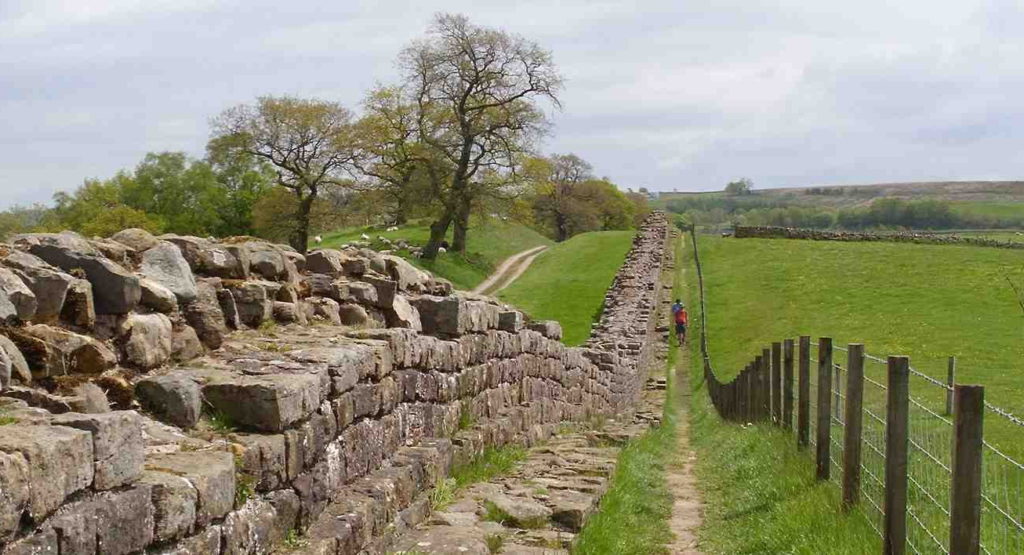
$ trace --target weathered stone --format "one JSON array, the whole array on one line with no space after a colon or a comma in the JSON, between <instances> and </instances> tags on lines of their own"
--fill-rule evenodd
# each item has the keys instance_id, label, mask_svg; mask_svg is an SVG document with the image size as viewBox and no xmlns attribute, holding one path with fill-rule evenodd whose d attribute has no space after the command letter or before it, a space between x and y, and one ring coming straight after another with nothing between
<instances>
[{"instance_id":1,"label":"weathered stone","mask_svg":"<svg viewBox=\"0 0 1024 555\"><path fill-rule=\"evenodd\" d=\"M332 299L323 297L314 297L307 300L314 306L314 317L326 321L331 324L338 325L342 324L339 312L339 306L338 302Z\"/></svg>"},{"instance_id":2,"label":"weathered stone","mask_svg":"<svg viewBox=\"0 0 1024 555\"><path fill-rule=\"evenodd\" d=\"M499 330L517 334L524 326L524 320L522 312L515 310L507 310L499 313L498 328Z\"/></svg>"},{"instance_id":3,"label":"weathered stone","mask_svg":"<svg viewBox=\"0 0 1024 555\"><path fill-rule=\"evenodd\" d=\"M26 360L16 345L6 335L0 335L0 350L3 350L9 359L11 365L10 372L10 378L19 380L24 384L29 384L32 380L32 373Z\"/></svg>"},{"instance_id":4,"label":"weathered stone","mask_svg":"<svg viewBox=\"0 0 1024 555\"><path fill-rule=\"evenodd\" d=\"M72 397L66 398L71 412L90 414L98 414L110 412L110 405L108 399L104 390L94 383L90 382L86 382L75 386Z\"/></svg>"},{"instance_id":5,"label":"weathered stone","mask_svg":"<svg viewBox=\"0 0 1024 555\"><path fill-rule=\"evenodd\" d=\"M147 377L139 381L135 387L136 396L142 407L162 421L185 429L193 427L198 423L202 411L200 387L197 382L183 372Z\"/></svg>"},{"instance_id":6,"label":"weathered stone","mask_svg":"<svg viewBox=\"0 0 1024 555\"><path fill-rule=\"evenodd\" d=\"M164 235L159 238L172 243L180 250L182 255L194 273L223 278L244 279L247 275L246 268L242 268L239 259L233 252L238 251L213 244L208 240L190 236Z\"/></svg>"},{"instance_id":7,"label":"weathered stone","mask_svg":"<svg viewBox=\"0 0 1024 555\"><path fill-rule=\"evenodd\" d=\"M225 322L225 318L218 299L216 288L210 282L200 281L197 285L197 295L196 299L184 307L184 315L189 325L195 329L200 339L207 348L214 349L219 348L228 332Z\"/></svg>"},{"instance_id":8,"label":"weathered stone","mask_svg":"<svg viewBox=\"0 0 1024 555\"><path fill-rule=\"evenodd\" d=\"M250 271L269 280L276 280L286 276L286 260L280 249L268 243L258 242L245 243L251 252Z\"/></svg>"},{"instance_id":9,"label":"weathered stone","mask_svg":"<svg viewBox=\"0 0 1024 555\"><path fill-rule=\"evenodd\" d=\"M18 315L17 308L4 292L0 292L0 324L7 325L12 324L16 324L18 320Z\"/></svg>"},{"instance_id":10,"label":"weathered stone","mask_svg":"<svg viewBox=\"0 0 1024 555\"><path fill-rule=\"evenodd\" d=\"M57 532L52 529L45 529L32 535L13 542L5 547L3 551L3 555L60 555Z\"/></svg>"},{"instance_id":11,"label":"weathered stone","mask_svg":"<svg viewBox=\"0 0 1024 555\"><path fill-rule=\"evenodd\" d=\"M385 261L387 274L397 282L398 289L402 291L419 290L429 277L406 260L400 257L392 255L383 255L382 257Z\"/></svg>"},{"instance_id":12,"label":"weathered stone","mask_svg":"<svg viewBox=\"0 0 1024 555\"><path fill-rule=\"evenodd\" d=\"M250 281L236 284L229 289L234 297L240 321L244 324L254 328L259 327L263 322L272 318L273 310L273 300L268 297L266 288L259 283Z\"/></svg>"},{"instance_id":13,"label":"weathered stone","mask_svg":"<svg viewBox=\"0 0 1024 555\"><path fill-rule=\"evenodd\" d=\"M91 283L83 279L76 279L67 291L60 317L62 320L80 328L90 329L94 326L96 318L96 312ZM141 298L141 287L140 289L140 300Z\"/></svg>"},{"instance_id":14,"label":"weathered stone","mask_svg":"<svg viewBox=\"0 0 1024 555\"><path fill-rule=\"evenodd\" d=\"M102 492L68 504L46 522L46 526L57 532L60 553L89 553L123 555L139 552L153 541L154 516L150 488L145 485L115 492Z\"/></svg>"},{"instance_id":15,"label":"weathered stone","mask_svg":"<svg viewBox=\"0 0 1024 555\"><path fill-rule=\"evenodd\" d=\"M184 452L153 455L146 458L146 469L167 472L186 478L197 491L196 526L205 526L213 520L221 518L233 509L235 494L235 482L234 461L231 453L219 451L189 451Z\"/></svg>"},{"instance_id":16,"label":"weathered stone","mask_svg":"<svg viewBox=\"0 0 1024 555\"><path fill-rule=\"evenodd\" d=\"M111 239L129 247L140 253L145 251L157 245L159 240L146 230L137 228L130 228L118 232L111 236Z\"/></svg>"},{"instance_id":17,"label":"weathered stone","mask_svg":"<svg viewBox=\"0 0 1024 555\"><path fill-rule=\"evenodd\" d=\"M41 377L79 373L98 374L116 365L117 357L107 346L93 338L63 329L45 325L34 325L10 331L11 337L25 355L34 376ZM31 345L31 349L25 350L25 345Z\"/></svg>"},{"instance_id":18,"label":"weathered stone","mask_svg":"<svg viewBox=\"0 0 1024 555\"><path fill-rule=\"evenodd\" d=\"M531 499L520 497L513 497L499 493L487 495L486 502L491 504L502 514L508 518L506 524L520 528L539 528L547 525L553 512L543 505Z\"/></svg>"},{"instance_id":19,"label":"weathered stone","mask_svg":"<svg viewBox=\"0 0 1024 555\"><path fill-rule=\"evenodd\" d=\"M230 329L241 329L242 325L234 295L229 289L217 289L217 298L220 304L221 309L224 315L225 322Z\"/></svg>"},{"instance_id":20,"label":"weathered stone","mask_svg":"<svg viewBox=\"0 0 1024 555\"><path fill-rule=\"evenodd\" d=\"M26 460L19 452L9 453L0 452L0 542L4 541L9 535L18 530L22 513L28 506L30 497L29 486L29 475L30 471Z\"/></svg>"},{"instance_id":21,"label":"weathered stone","mask_svg":"<svg viewBox=\"0 0 1024 555\"><path fill-rule=\"evenodd\" d=\"M191 268L179 248L172 243L165 241L161 242L145 251L142 256L141 271L146 278L163 286L174 294L182 304L193 301L197 294L196 281Z\"/></svg>"},{"instance_id":22,"label":"weathered stone","mask_svg":"<svg viewBox=\"0 0 1024 555\"><path fill-rule=\"evenodd\" d=\"M417 309L420 315L423 330L425 334L444 337L449 336L458 336L464 334L465 328L461 314L465 307L466 301L458 297L440 297L424 295L410 299L411 304Z\"/></svg>"},{"instance_id":23,"label":"weathered stone","mask_svg":"<svg viewBox=\"0 0 1024 555\"><path fill-rule=\"evenodd\" d=\"M239 456L240 472L252 477L256 480L255 486L257 491L264 492L279 489L299 473L297 468L289 475L286 441L285 436L281 434L259 434L235 433L230 435L230 440Z\"/></svg>"},{"instance_id":24,"label":"weathered stone","mask_svg":"<svg viewBox=\"0 0 1024 555\"><path fill-rule=\"evenodd\" d=\"M0 393L9 386L11 382L12 368L12 363L11 359L4 349L0 349Z\"/></svg>"},{"instance_id":25,"label":"weathered stone","mask_svg":"<svg viewBox=\"0 0 1024 555\"><path fill-rule=\"evenodd\" d=\"M411 305L406 297L402 295L396 295L393 300L391 306L385 310L388 327L407 328L418 331L422 331L422 326L419 311Z\"/></svg>"},{"instance_id":26,"label":"weathered stone","mask_svg":"<svg viewBox=\"0 0 1024 555\"><path fill-rule=\"evenodd\" d=\"M62 240L47 240L29 246L29 251L45 261L58 267L67 272L82 271L92 286L96 312L103 314L122 314L130 312L138 303L141 297L139 279L114 262L95 253L95 249L82 250L78 247L72 248L62 244Z\"/></svg>"},{"instance_id":27,"label":"weathered stone","mask_svg":"<svg viewBox=\"0 0 1024 555\"><path fill-rule=\"evenodd\" d=\"M179 323L172 329L172 353L171 357L172 361L179 362L188 361L203 355L205 350L194 328L188 325Z\"/></svg>"},{"instance_id":28,"label":"weathered stone","mask_svg":"<svg viewBox=\"0 0 1024 555\"><path fill-rule=\"evenodd\" d=\"M58 508L68 496L87 487L94 481L94 461L91 435L85 431L58 426L13 424L3 427L0 437L0 452L21 454L27 463L29 493L28 514L37 523Z\"/></svg>"},{"instance_id":29,"label":"weathered stone","mask_svg":"<svg viewBox=\"0 0 1024 555\"><path fill-rule=\"evenodd\" d=\"M373 322L366 308L360 305L351 303L343 303L339 305L339 317L341 324L348 326L363 327L368 327L372 326Z\"/></svg>"},{"instance_id":30,"label":"weathered stone","mask_svg":"<svg viewBox=\"0 0 1024 555\"><path fill-rule=\"evenodd\" d=\"M397 552L410 553L422 552L431 553L456 553L470 555L488 555L494 552L489 547L484 539L484 534L473 528L469 528L450 526L439 526L429 528L413 538L406 538L397 545Z\"/></svg>"},{"instance_id":31,"label":"weathered stone","mask_svg":"<svg viewBox=\"0 0 1024 555\"><path fill-rule=\"evenodd\" d=\"M76 279L48 264L34 255L17 250L10 250L2 260L3 264L15 272L35 295L37 305L33 321L37 323L53 323L59 318L68 290Z\"/></svg>"},{"instance_id":32,"label":"weathered stone","mask_svg":"<svg viewBox=\"0 0 1024 555\"><path fill-rule=\"evenodd\" d=\"M527 329L538 332L550 339L559 340L562 338L562 329L559 322L552 320L548 320L544 321L535 321L531 322L527 325Z\"/></svg>"},{"instance_id":33,"label":"weathered stone","mask_svg":"<svg viewBox=\"0 0 1024 555\"><path fill-rule=\"evenodd\" d=\"M198 502L198 493L187 478L169 472L145 470L137 483L151 487L152 494L151 501L154 508L154 541L164 542L184 537L192 528L196 519L196 509Z\"/></svg>"},{"instance_id":34,"label":"weathered stone","mask_svg":"<svg viewBox=\"0 0 1024 555\"><path fill-rule=\"evenodd\" d=\"M158 367L170 361L173 346L172 341L172 323L166 315L158 313L151 314L130 314L122 327L123 331L122 339L126 362L134 367L145 370Z\"/></svg>"},{"instance_id":35,"label":"weathered stone","mask_svg":"<svg viewBox=\"0 0 1024 555\"><path fill-rule=\"evenodd\" d=\"M172 313L177 309L178 303L177 297L171 290L156 282L148 279L140 279L141 295L140 301L143 306L162 313Z\"/></svg>"},{"instance_id":36,"label":"weathered stone","mask_svg":"<svg viewBox=\"0 0 1024 555\"><path fill-rule=\"evenodd\" d=\"M282 431L290 425L310 415L320 405L320 379L316 374L271 374L259 376L238 376L226 381L213 382L203 386L202 393L207 402L241 427L272 432Z\"/></svg>"},{"instance_id":37,"label":"weathered stone","mask_svg":"<svg viewBox=\"0 0 1024 555\"><path fill-rule=\"evenodd\" d=\"M36 296L28 286L12 271L4 267L0 267L0 296L9 300L14 305L18 319L26 322L32 320L36 312L37 305Z\"/></svg>"},{"instance_id":38,"label":"weathered stone","mask_svg":"<svg viewBox=\"0 0 1024 555\"><path fill-rule=\"evenodd\" d=\"M118 411L104 414L81 414L69 413L55 417L52 423L90 432L92 437L95 466L93 487L98 490L105 490L133 482L142 473L143 450L142 419L133 411Z\"/></svg>"},{"instance_id":39,"label":"weathered stone","mask_svg":"<svg viewBox=\"0 0 1024 555\"><path fill-rule=\"evenodd\" d=\"M138 254L135 250L119 242L108 239L94 239L89 241L92 246L104 256L118 264L127 267L137 258Z\"/></svg>"},{"instance_id":40,"label":"weathered stone","mask_svg":"<svg viewBox=\"0 0 1024 555\"><path fill-rule=\"evenodd\" d=\"M332 249L317 249L307 254L305 267L308 272L328 275L334 278L339 277L343 275L343 263L348 258L339 251Z\"/></svg>"},{"instance_id":41,"label":"weathered stone","mask_svg":"<svg viewBox=\"0 0 1024 555\"><path fill-rule=\"evenodd\" d=\"M376 306L378 303L378 296L376 287L370 283L364 282L349 282L348 287L351 299L360 304L368 306Z\"/></svg>"},{"instance_id":42,"label":"weathered stone","mask_svg":"<svg viewBox=\"0 0 1024 555\"><path fill-rule=\"evenodd\" d=\"M274 320L284 323L293 323L306 324L305 315L297 304L277 301L273 302L273 316Z\"/></svg>"}]
</instances>

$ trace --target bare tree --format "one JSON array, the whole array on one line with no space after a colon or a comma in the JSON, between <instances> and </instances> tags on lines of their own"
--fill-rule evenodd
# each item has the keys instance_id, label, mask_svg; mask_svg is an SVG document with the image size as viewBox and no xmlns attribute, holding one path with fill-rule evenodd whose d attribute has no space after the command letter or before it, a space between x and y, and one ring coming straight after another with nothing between
<instances>
[{"instance_id":1,"label":"bare tree","mask_svg":"<svg viewBox=\"0 0 1024 555\"><path fill-rule=\"evenodd\" d=\"M400 60L406 87L417 108L417 127L420 140L438 153L448 164L448 175L431 174L435 195L441 207L440 216L432 223L430 239L424 250L424 258L434 257L450 226L455 223L452 250L464 252L470 212L486 173L514 172L517 164L530 150L536 139L546 131L547 121L536 101L546 99L558 106L557 94L562 82L548 52L535 43L503 31L473 25L462 15L438 14L426 38L415 42L403 51ZM503 184L509 180L486 180Z\"/></svg>"},{"instance_id":2,"label":"bare tree","mask_svg":"<svg viewBox=\"0 0 1024 555\"><path fill-rule=\"evenodd\" d=\"M289 236L289 243L298 251L305 252L308 244L311 210L320 191L330 185L344 186L351 183L345 177L351 169L355 150L352 135L351 112L338 103L289 97L260 97L254 105L246 104L227 109L213 120L213 141L217 142L219 148L232 149L266 160L276 169L276 184L294 193L296 207L292 231Z\"/></svg>"}]
</instances>

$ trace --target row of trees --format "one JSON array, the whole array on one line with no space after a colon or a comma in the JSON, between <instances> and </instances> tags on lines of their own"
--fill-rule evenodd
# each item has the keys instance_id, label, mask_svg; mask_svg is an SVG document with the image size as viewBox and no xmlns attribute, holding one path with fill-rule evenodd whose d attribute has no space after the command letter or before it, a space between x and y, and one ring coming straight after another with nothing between
<instances>
[{"instance_id":1,"label":"row of trees","mask_svg":"<svg viewBox=\"0 0 1024 555\"><path fill-rule=\"evenodd\" d=\"M515 211L560 241L585 230L626 228L646 209L641 195L624 194L606 179L595 178L590 164L573 155L535 156L538 141L550 130L545 108L558 108L562 80L548 52L533 42L501 30L473 25L462 15L437 14L426 36L409 44L399 55L400 81L369 91L358 115L336 102L289 97L262 97L253 103L231 107L212 119L212 134L203 159L191 159L183 153L151 153L132 171L122 171L109 180L91 180L72 193L57 193L54 207L17 208L0 215L0 233L29 228L71 228L90 235L105 235L126 227L195 235L255 235L286 240L303 252L313 231L347 224L346 215L385 215L385 224L404 224L411 218L429 217L431 234L423 256L433 257L451 229L451 250L464 252L472 212Z\"/></svg>"},{"instance_id":2,"label":"row of trees","mask_svg":"<svg viewBox=\"0 0 1024 555\"><path fill-rule=\"evenodd\" d=\"M880 198L865 206L838 209L816 206L782 205L774 201L769 204L723 202L713 200L673 203L669 202L669 209L684 216L689 222L701 225L739 224L815 228L834 228L854 230L887 228L892 229L921 229L925 230L1018 227L1024 223L1020 221L994 219L990 217L962 213L955 211L949 202L934 200L907 200L892 198Z\"/></svg>"}]
</instances>

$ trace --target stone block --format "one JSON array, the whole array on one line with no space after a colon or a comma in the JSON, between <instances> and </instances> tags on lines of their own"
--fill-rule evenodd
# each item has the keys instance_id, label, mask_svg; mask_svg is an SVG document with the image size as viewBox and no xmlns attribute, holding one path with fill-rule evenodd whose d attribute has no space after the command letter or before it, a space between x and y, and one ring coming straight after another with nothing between
<instances>
[{"instance_id":1,"label":"stone block","mask_svg":"<svg viewBox=\"0 0 1024 555\"><path fill-rule=\"evenodd\" d=\"M273 374L258 376L239 376L209 383L203 386L202 391L204 397L209 404L241 427L269 432L278 432L305 418L318 408L321 402L319 375L308 374Z\"/></svg>"},{"instance_id":2,"label":"stone block","mask_svg":"<svg viewBox=\"0 0 1024 555\"><path fill-rule=\"evenodd\" d=\"M24 456L17 452L9 453L0 452L0 544L19 528L22 514L27 509L30 498L29 486L30 482L28 464Z\"/></svg>"},{"instance_id":3,"label":"stone block","mask_svg":"<svg viewBox=\"0 0 1024 555\"><path fill-rule=\"evenodd\" d=\"M85 431L59 426L11 424L3 427L0 437L0 452L22 455L28 466L28 478L29 494L28 513L31 519L37 523L58 508L68 496L91 485L93 481L95 468L91 434Z\"/></svg>"},{"instance_id":4,"label":"stone block","mask_svg":"<svg viewBox=\"0 0 1024 555\"><path fill-rule=\"evenodd\" d=\"M146 470L167 472L187 479L195 489L197 493L196 526L207 526L211 521L224 517L233 509L235 497L235 473L233 456L230 452L216 451L188 451L174 453L150 455L146 460Z\"/></svg>"},{"instance_id":5,"label":"stone block","mask_svg":"<svg viewBox=\"0 0 1024 555\"><path fill-rule=\"evenodd\" d=\"M141 417L133 411L118 411L102 414L80 414L70 413L58 416L53 419L53 424L83 430L91 433L95 466L93 487L98 490L105 490L131 483L141 474L144 455L144 448Z\"/></svg>"},{"instance_id":6,"label":"stone block","mask_svg":"<svg viewBox=\"0 0 1024 555\"><path fill-rule=\"evenodd\" d=\"M137 383L135 389L135 394L142 407L151 413L159 420L183 428L190 428L196 425L200 418L202 409L201 402L201 393L199 384L187 374L183 372L176 372L170 374L146 377Z\"/></svg>"},{"instance_id":7,"label":"stone block","mask_svg":"<svg viewBox=\"0 0 1024 555\"><path fill-rule=\"evenodd\" d=\"M560 340L562 337L562 329L559 322L552 320L547 320L543 321L535 321L531 322L527 325L527 329L541 333L544 337L555 340Z\"/></svg>"},{"instance_id":8,"label":"stone block","mask_svg":"<svg viewBox=\"0 0 1024 555\"><path fill-rule=\"evenodd\" d=\"M183 255L181 250L171 242L162 241L143 252L140 268L141 273L148 279L162 286L174 294L181 303L186 304L196 299L197 293L196 281L190 266Z\"/></svg>"},{"instance_id":9,"label":"stone block","mask_svg":"<svg viewBox=\"0 0 1024 555\"><path fill-rule=\"evenodd\" d=\"M170 361L173 349L173 327L171 321L166 315L158 313L146 314L133 314L128 315L122 326L120 339L126 364L142 370L148 370L161 366Z\"/></svg>"},{"instance_id":10,"label":"stone block","mask_svg":"<svg viewBox=\"0 0 1024 555\"><path fill-rule=\"evenodd\" d=\"M145 470L137 483L151 487L151 502L154 508L154 541L165 542L185 537L191 531L196 519L196 510L198 503L198 493L187 478L169 472L153 470Z\"/></svg>"},{"instance_id":11,"label":"stone block","mask_svg":"<svg viewBox=\"0 0 1024 555\"><path fill-rule=\"evenodd\" d=\"M512 333L517 333L524 327L524 320L522 312L513 310L499 312L498 329L500 330Z\"/></svg>"},{"instance_id":12,"label":"stone block","mask_svg":"<svg viewBox=\"0 0 1024 555\"><path fill-rule=\"evenodd\" d=\"M92 286L96 312L103 314L126 314L138 305L141 295L139 279L114 262L97 254L92 254L60 244L56 241L45 240L30 246L29 252L69 273L73 270L82 270Z\"/></svg>"},{"instance_id":13,"label":"stone block","mask_svg":"<svg viewBox=\"0 0 1024 555\"><path fill-rule=\"evenodd\" d=\"M247 281L233 284L230 289L236 305L240 321L244 324L254 328L259 327L262 322L271 319L273 312L273 298L268 298L267 289L257 282Z\"/></svg>"},{"instance_id":14,"label":"stone block","mask_svg":"<svg viewBox=\"0 0 1024 555\"><path fill-rule=\"evenodd\" d=\"M204 280L197 283L197 296L195 300L185 305L183 313L188 324L194 328L203 344L210 349L215 349L219 348L228 332L223 311L219 302L217 289L213 283Z\"/></svg>"}]
</instances>

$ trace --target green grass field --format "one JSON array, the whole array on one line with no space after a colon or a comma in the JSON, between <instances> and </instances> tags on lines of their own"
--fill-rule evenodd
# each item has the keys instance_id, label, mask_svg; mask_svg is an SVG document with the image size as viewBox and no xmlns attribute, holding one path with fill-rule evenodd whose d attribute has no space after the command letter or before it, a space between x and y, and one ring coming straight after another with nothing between
<instances>
[{"instance_id":1,"label":"green grass field","mask_svg":"<svg viewBox=\"0 0 1024 555\"><path fill-rule=\"evenodd\" d=\"M467 251L465 256L452 252L441 254L433 261L411 258L406 250L397 253L416 265L450 281L457 289L469 290L483 281L501 261L512 255L536 246L552 244L552 241L534 230L519 223L490 218L474 218L467 237ZM394 241L402 239L416 245L424 245L429 237L429 222L422 221L403 226L397 231L387 232L374 227L348 228L324 234L322 247L337 248L344 244L360 240L360 236L365 233L377 249L384 248L383 244L376 239L380 235Z\"/></svg>"},{"instance_id":2,"label":"green grass field","mask_svg":"<svg viewBox=\"0 0 1024 555\"><path fill-rule=\"evenodd\" d=\"M969 215L986 216L1007 220L1024 220L1024 202L1016 201L984 201L982 202L957 202L952 205L953 210L960 213Z\"/></svg>"},{"instance_id":3,"label":"green grass field","mask_svg":"<svg viewBox=\"0 0 1024 555\"><path fill-rule=\"evenodd\" d=\"M698 453L696 470L699 486L704 496L704 522L699 534L700 548L704 553L795 553L816 554L839 553L876 553L880 551L880 542L863 514L855 512L845 514L839 510L839 492L833 485L814 481L813 459L808 453L798 451L788 435L761 425L743 426L723 421L713 410L703 383L699 346L700 320L699 296L691 249L687 246L679 257L678 266L686 284L684 296L690 309L692 323L689 347L692 395L690 405L691 447Z\"/></svg>"},{"instance_id":4,"label":"green grass field","mask_svg":"<svg viewBox=\"0 0 1024 555\"><path fill-rule=\"evenodd\" d=\"M501 299L522 309L535 318L557 320L562 324L565 344L578 345L589 337L592 323L600 313L605 293L631 245L634 231L608 231L580 234L541 253L522 276L499 294Z\"/></svg>"}]
</instances>

